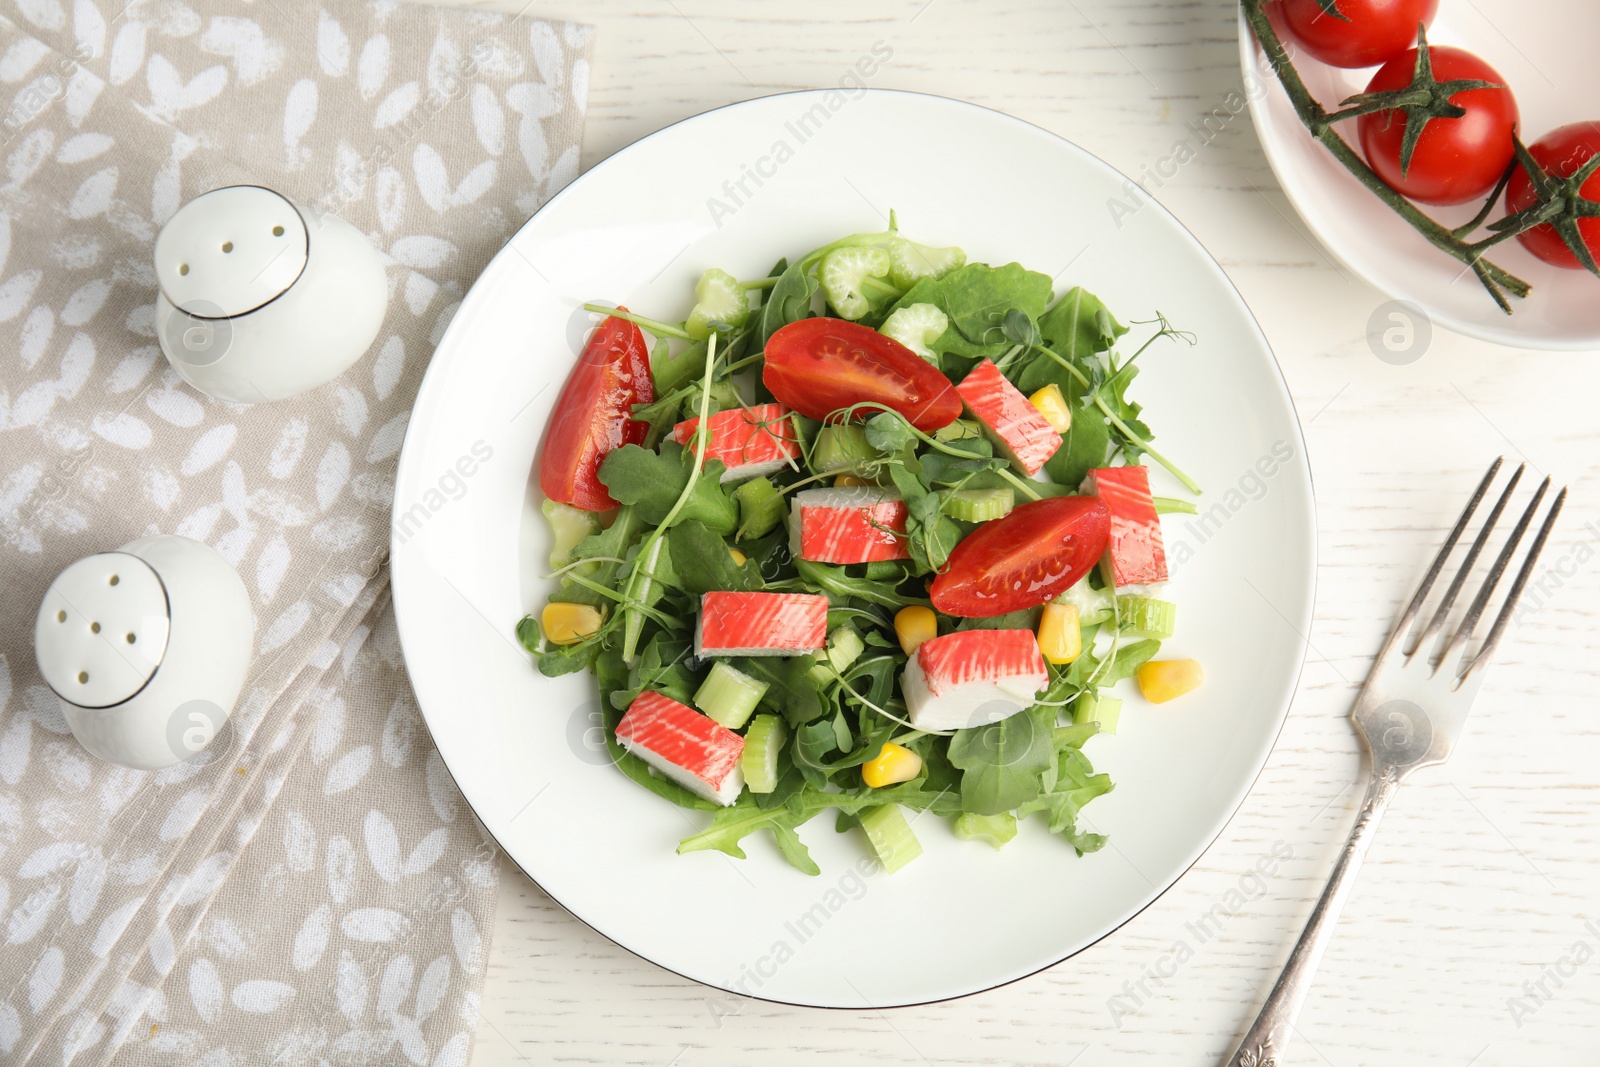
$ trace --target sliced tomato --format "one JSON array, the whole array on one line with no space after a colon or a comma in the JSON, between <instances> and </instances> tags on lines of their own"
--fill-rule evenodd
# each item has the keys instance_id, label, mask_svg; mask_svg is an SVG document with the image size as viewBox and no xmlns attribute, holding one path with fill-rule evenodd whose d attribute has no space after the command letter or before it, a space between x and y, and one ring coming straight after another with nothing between
<instances>
[{"instance_id":1,"label":"sliced tomato","mask_svg":"<svg viewBox=\"0 0 1600 1067\"><path fill-rule=\"evenodd\" d=\"M638 325L610 316L597 327L559 395L547 427L540 467L540 487L548 498L583 510L604 511L618 506L599 479L598 470L604 455L625 444L643 442L649 425L630 418L632 405L653 402L654 392L649 366L648 346Z\"/></svg>"},{"instance_id":2,"label":"sliced tomato","mask_svg":"<svg viewBox=\"0 0 1600 1067\"><path fill-rule=\"evenodd\" d=\"M935 577L931 589L932 606L946 614L964 617L990 617L1041 605L1078 582L1102 557L1108 544L1110 525L1108 508L1098 497L1070 496L1049 498L1022 505L1000 519L985 523L955 546L945 570Z\"/></svg>"},{"instance_id":3,"label":"sliced tomato","mask_svg":"<svg viewBox=\"0 0 1600 1067\"><path fill-rule=\"evenodd\" d=\"M766 343L763 382L777 400L808 418L823 420L831 413L858 403L875 403L900 413L916 428L928 434L953 422L961 414L962 402L952 383L940 371L898 342L864 325L836 318L817 317L797 321L780 328Z\"/></svg>"}]
</instances>

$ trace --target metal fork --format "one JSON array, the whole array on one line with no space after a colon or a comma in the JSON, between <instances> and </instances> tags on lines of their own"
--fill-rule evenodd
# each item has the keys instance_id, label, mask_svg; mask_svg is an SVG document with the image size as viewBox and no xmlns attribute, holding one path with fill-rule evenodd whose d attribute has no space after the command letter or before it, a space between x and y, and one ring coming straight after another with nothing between
<instances>
[{"instance_id":1,"label":"metal fork","mask_svg":"<svg viewBox=\"0 0 1600 1067\"><path fill-rule=\"evenodd\" d=\"M1322 957L1383 813L1397 789L1417 768L1447 761L1482 682L1485 667L1496 650L1566 498L1565 488L1554 499L1490 630L1476 649L1468 650L1475 629L1549 489L1548 477L1537 489L1448 641L1441 638L1448 617L1524 472L1525 463L1512 474L1420 634L1409 640L1432 590L1502 466L1502 459L1494 460L1378 654L1350 715L1371 758L1366 798L1327 885L1266 1002L1226 1067L1277 1067Z\"/></svg>"}]
</instances>

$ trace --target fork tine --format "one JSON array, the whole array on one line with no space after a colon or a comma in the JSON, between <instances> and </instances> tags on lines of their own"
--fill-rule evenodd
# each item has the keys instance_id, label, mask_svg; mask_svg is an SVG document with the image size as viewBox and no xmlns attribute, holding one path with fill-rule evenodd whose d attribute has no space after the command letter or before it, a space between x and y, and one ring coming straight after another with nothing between
<instances>
[{"instance_id":1,"label":"fork tine","mask_svg":"<svg viewBox=\"0 0 1600 1067\"><path fill-rule=\"evenodd\" d=\"M1451 553L1459 541L1467 525L1503 463L1503 457L1497 457L1490 466L1431 564L1414 596L1397 621L1390 635L1378 653L1377 660L1381 661L1408 632Z\"/></svg>"},{"instance_id":2,"label":"fork tine","mask_svg":"<svg viewBox=\"0 0 1600 1067\"><path fill-rule=\"evenodd\" d=\"M1481 648L1460 676L1464 679L1486 664L1493 655L1506 627L1513 616L1516 605L1559 516L1567 495L1567 491L1564 487L1556 497L1539 531L1495 621Z\"/></svg>"},{"instance_id":3,"label":"fork tine","mask_svg":"<svg viewBox=\"0 0 1600 1067\"><path fill-rule=\"evenodd\" d=\"M1453 658L1471 637L1476 625L1551 484L1547 476L1537 489L1534 496L1514 527L1446 649L1439 658L1438 664L1442 665Z\"/></svg>"},{"instance_id":4,"label":"fork tine","mask_svg":"<svg viewBox=\"0 0 1600 1067\"><path fill-rule=\"evenodd\" d=\"M1424 649L1433 641L1441 628L1488 540L1510 500L1526 468L1525 462L1513 472L1509 481L1487 517L1423 633L1416 643L1415 649Z\"/></svg>"}]
</instances>

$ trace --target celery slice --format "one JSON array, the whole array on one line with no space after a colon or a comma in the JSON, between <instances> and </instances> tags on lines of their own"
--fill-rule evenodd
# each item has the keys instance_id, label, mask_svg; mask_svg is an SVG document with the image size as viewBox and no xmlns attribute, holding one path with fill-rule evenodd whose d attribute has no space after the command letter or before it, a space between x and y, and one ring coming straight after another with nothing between
<instances>
[{"instance_id":1,"label":"celery slice","mask_svg":"<svg viewBox=\"0 0 1600 1067\"><path fill-rule=\"evenodd\" d=\"M891 272L891 258L889 253L880 248L849 246L835 249L822 258L818 267L818 278L827 301L841 317L852 321L862 318L872 310L872 300L866 293L873 279L878 279L878 288L888 290L888 284L882 280Z\"/></svg>"},{"instance_id":2,"label":"celery slice","mask_svg":"<svg viewBox=\"0 0 1600 1067\"><path fill-rule=\"evenodd\" d=\"M834 629L829 635L826 650L815 653L818 663L807 673L821 685L832 680L835 673L841 673L854 663L865 650L864 639L849 625L842 625Z\"/></svg>"},{"instance_id":3,"label":"celery slice","mask_svg":"<svg viewBox=\"0 0 1600 1067\"><path fill-rule=\"evenodd\" d=\"M1082 725L1095 722L1101 732L1115 734L1117 729L1123 702L1120 698L1090 692L1086 692L1073 703L1073 720L1075 724Z\"/></svg>"},{"instance_id":4,"label":"celery slice","mask_svg":"<svg viewBox=\"0 0 1600 1067\"><path fill-rule=\"evenodd\" d=\"M997 850L1014 838L1017 832L1017 820L1011 812L1003 812L998 814L985 816L972 813L964 813L957 817L954 824L954 833L958 840L983 841Z\"/></svg>"},{"instance_id":5,"label":"celery slice","mask_svg":"<svg viewBox=\"0 0 1600 1067\"><path fill-rule=\"evenodd\" d=\"M713 331L726 335L743 326L748 319L750 310L748 298L744 290L733 276L717 268L710 268L703 273L695 288L696 302L685 324L685 331L698 340L706 340Z\"/></svg>"},{"instance_id":6,"label":"celery slice","mask_svg":"<svg viewBox=\"0 0 1600 1067\"><path fill-rule=\"evenodd\" d=\"M744 726L768 688L768 683L751 677L722 661L717 661L693 697L694 705L709 717L730 730L736 730Z\"/></svg>"},{"instance_id":7,"label":"celery slice","mask_svg":"<svg viewBox=\"0 0 1600 1067\"><path fill-rule=\"evenodd\" d=\"M896 308L879 328L880 332L898 342L924 360L937 363L937 356L929 346L946 332L950 323L945 313L934 304L918 303Z\"/></svg>"},{"instance_id":8,"label":"celery slice","mask_svg":"<svg viewBox=\"0 0 1600 1067\"><path fill-rule=\"evenodd\" d=\"M860 424L849 423L824 426L818 433L811 455L811 467L816 474L847 473L859 474L866 470L867 464L878 459L881 454L868 443L864 428Z\"/></svg>"},{"instance_id":9,"label":"celery slice","mask_svg":"<svg viewBox=\"0 0 1600 1067\"><path fill-rule=\"evenodd\" d=\"M971 522L984 522L1001 518L1010 513L1014 505L1014 493L1008 486L988 489L967 489L941 492L943 512L954 519Z\"/></svg>"},{"instance_id":10,"label":"celery slice","mask_svg":"<svg viewBox=\"0 0 1600 1067\"><path fill-rule=\"evenodd\" d=\"M863 811L858 819L874 851L887 873L894 873L922 854L922 848L898 805L886 804Z\"/></svg>"},{"instance_id":11,"label":"celery slice","mask_svg":"<svg viewBox=\"0 0 1600 1067\"><path fill-rule=\"evenodd\" d=\"M1095 625L1109 620L1113 613L1113 595L1110 589L1095 589L1090 584L1090 577L1086 575L1083 579L1054 599L1054 603L1077 606L1080 626Z\"/></svg>"},{"instance_id":12,"label":"celery slice","mask_svg":"<svg viewBox=\"0 0 1600 1067\"><path fill-rule=\"evenodd\" d=\"M1176 605L1170 602L1143 596L1130 595L1116 597L1116 606L1122 632L1135 637L1165 639L1172 637L1175 629Z\"/></svg>"},{"instance_id":13,"label":"celery slice","mask_svg":"<svg viewBox=\"0 0 1600 1067\"><path fill-rule=\"evenodd\" d=\"M600 529L597 513L579 509L547 498L541 505L541 510L548 522L553 535L550 557L551 569L559 569L572 562L572 552L580 542Z\"/></svg>"},{"instance_id":14,"label":"celery slice","mask_svg":"<svg viewBox=\"0 0 1600 1067\"><path fill-rule=\"evenodd\" d=\"M740 524L736 533L736 541L746 541L756 539L768 533L782 521L786 511L783 497L767 477L763 476L746 481L733 491L732 495L739 505Z\"/></svg>"},{"instance_id":15,"label":"celery slice","mask_svg":"<svg viewBox=\"0 0 1600 1067\"><path fill-rule=\"evenodd\" d=\"M936 248L922 245L902 237L897 237L889 242L890 268L889 277L894 286L907 291L920 279L926 277L937 278L964 265L966 261L966 254L961 248L953 246Z\"/></svg>"},{"instance_id":16,"label":"celery slice","mask_svg":"<svg viewBox=\"0 0 1600 1067\"><path fill-rule=\"evenodd\" d=\"M754 718L745 736L745 744L741 757L741 768L747 786L752 794L772 793L776 788L778 759L787 738L784 724L780 716L763 713Z\"/></svg>"}]
</instances>

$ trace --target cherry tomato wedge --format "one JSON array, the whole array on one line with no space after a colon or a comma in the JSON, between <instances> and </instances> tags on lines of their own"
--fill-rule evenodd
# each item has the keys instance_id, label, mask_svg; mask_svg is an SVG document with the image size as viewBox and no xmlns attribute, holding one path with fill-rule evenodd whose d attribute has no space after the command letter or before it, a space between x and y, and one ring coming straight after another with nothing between
<instances>
[{"instance_id":1,"label":"cherry tomato wedge","mask_svg":"<svg viewBox=\"0 0 1600 1067\"><path fill-rule=\"evenodd\" d=\"M900 413L916 428L928 434L953 422L961 414L962 402L952 383L940 371L895 340L865 326L841 319L818 317L796 321L777 330L766 343L763 382L777 400L808 418L822 420L835 411L858 403L873 402Z\"/></svg>"},{"instance_id":2,"label":"cherry tomato wedge","mask_svg":"<svg viewBox=\"0 0 1600 1067\"><path fill-rule=\"evenodd\" d=\"M1512 138L1520 113L1509 88L1482 88L1453 93L1449 101L1467 112L1458 118L1438 117L1427 120L1404 174L1400 157L1409 117L1401 110L1386 110L1363 115L1356 120L1362 151L1374 171L1390 186L1412 200L1430 204L1458 204L1480 199L1491 191L1509 166L1514 152ZM1456 47L1430 47L1433 76L1440 83L1461 79L1481 80L1505 86L1508 82L1479 57ZM1412 84L1418 50L1412 49L1390 60L1374 74L1366 89L1370 92L1402 89Z\"/></svg>"},{"instance_id":3,"label":"cherry tomato wedge","mask_svg":"<svg viewBox=\"0 0 1600 1067\"><path fill-rule=\"evenodd\" d=\"M1337 0L1337 8L1342 19L1326 13L1320 0L1283 0L1280 10L1293 39L1315 58L1330 65L1343 68L1360 68L1380 65L1417 43L1418 23L1431 24L1438 8L1438 0Z\"/></svg>"},{"instance_id":4,"label":"cherry tomato wedge","mask_svg":"<svg viewBox=\"0 0 1600 1067\"><path fill-rule=\"evenodd\" d=\"M1110 526L1108 507L1097 497L1070 496L1049 498L1021 505L1002 518L985 523L955 546L945 569L934 578L930 593L934 608L947 614L964 617L990 617L1041 605L1078 582L1105 554Z\"/></svg>"},{"instance_id":5,"label":"cherry tomato wedge","mask_svg":"<svg viewBox=\"0 0 1600 1067\"><path fill-rule=\"evenodd\" d=\"M1545 171L1557 177L1569 178L1600 151L1600 120L1569 124L1552 131L1528 146L1528 151ZM1539 259L1556 266L1572 269L1582 269L1582 265L1551 224L1544 223L1518 235L1518 240ZM1519 166L1511 176L1506 193L1506 212L1513 214L1532 206L1537 200L1532 184L1523 168ZM1593 258L1600 262L1600 217L1584 217L1577 221L1578 231ZM1578 194L1585 200L1600 201L1600 170L1583 180Z\"/></svg>"},{"instance_id":6,"label":"cherry tomato wedge","mask_svg":"<svg viewBox=\"0 0 1600 1067\"><path fill-rule=\"evenodd\" d=\"M604 511L618 506L597 476L604 455L625 444L643 442L649 425L630 418L632 405L654 401L646 341L638 325L610 316L596 328L557 399L546 432L539 468L541 489L548 498L583 510Z\"/></svg>"}]
</instances>

